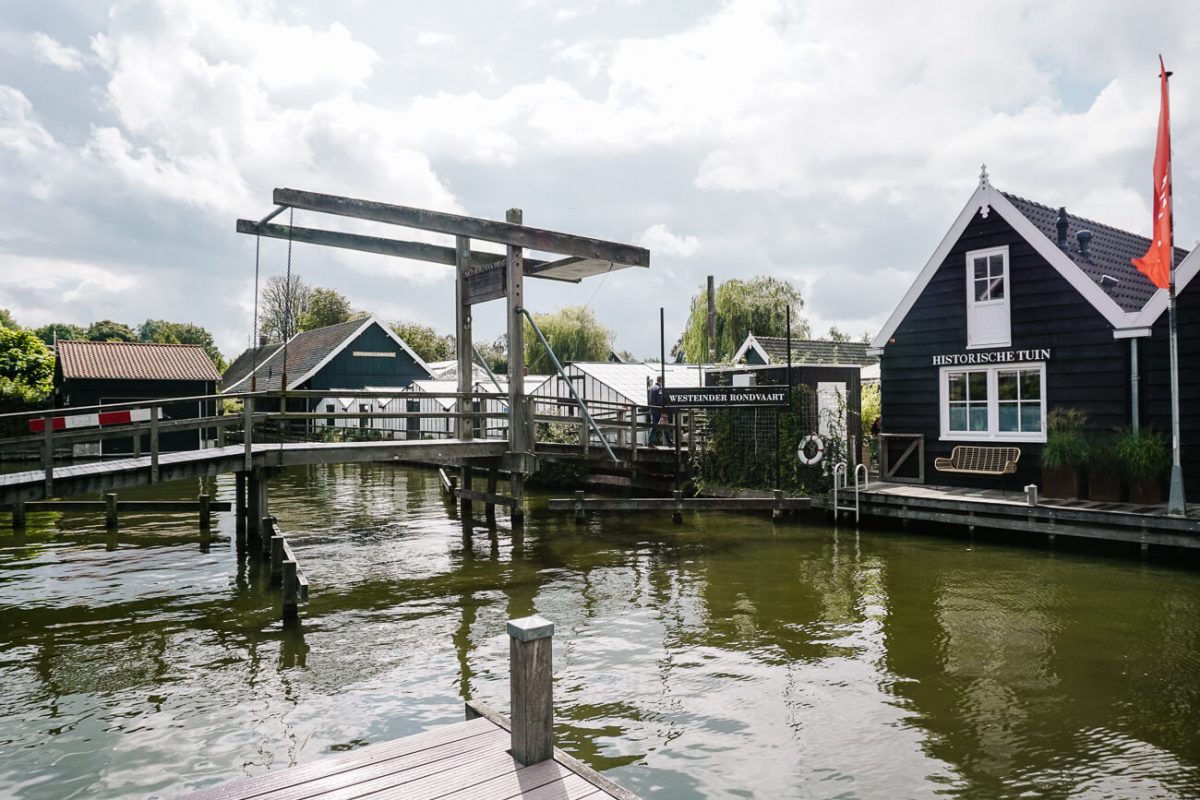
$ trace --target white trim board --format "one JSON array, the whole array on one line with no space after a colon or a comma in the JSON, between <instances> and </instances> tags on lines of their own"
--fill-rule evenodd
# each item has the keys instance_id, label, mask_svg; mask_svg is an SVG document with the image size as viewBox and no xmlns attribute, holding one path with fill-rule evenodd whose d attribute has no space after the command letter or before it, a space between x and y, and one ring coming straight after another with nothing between
<instances>
[{"instance_id":1,"label":"white trim board","mask_svg":"<svg viewBox=\"0 0 1200 800\"><path fill-rule=\"evenodd\" d=\"M735 364L744 357L745 353L752 348L758 353L763 360L763 365L771 365L771 359L751 332L730 361Z\"/></svg>"},{"instance_id":2,"label":"white trim board","mask_svg":"<svg viewBox=\"0 0 1200 800\"><path fill-rule=\"evenodd\" d=\"M1149 308L1138 314L1126 312L1070 259L1064 252L1013 205L1003 194L988 183L983 183L976 189L935 251L871 345L874 349L884 349L976 214L986 218L994 210L1086 300L1116 329L1146 327L1140 318ZM1191 270L1188 279L1200 268L1200 260L1190 256L1181 265L1177 277L1182 278L1183 267L1186 263ZM1150 303L1157 301L1157 295Z\"/></svg>"}]
</instances>

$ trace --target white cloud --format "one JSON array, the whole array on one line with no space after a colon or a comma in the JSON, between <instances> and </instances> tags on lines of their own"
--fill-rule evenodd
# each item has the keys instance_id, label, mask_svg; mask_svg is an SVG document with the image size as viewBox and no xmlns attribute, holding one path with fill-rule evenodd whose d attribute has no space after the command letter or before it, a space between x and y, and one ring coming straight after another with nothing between
<instances>
[{"instance_id":1,"label":"white cloud","mask_svg":"<svg viewBox=\"0 0 1200 800\"><path fill-rule=\"evenodd\" d=\"M679 236L671 232L667 225L659 223L651 226L635 237L635 242L650 250L652 255L658 254L686 258L695 254L701 245L697 237L689 235Z\"/></svg>"},{"instance_id":2,"label":"white cloud","mask_svg":"<svg viewBox=\"0 0 1200 800\"><path fill-rule=\"evenodd\" d=\"M418 45L428 47L452 45L455 41L455 37L451 34L438 31L419 31L416 37L416 41Z\"/></svg>"},{"instance_id":3,"label":"white cloud","mask_svg":"<svg viewBox=\"0 0 1200 800\"><path fill-rule=\"evenodd\" d=\"M84 66L84 58L82 53L74 48L63 44L52 37L42 32L36 32L33 37L33 44L35 57L42 62L70 72L83 70Z\"/></svg>"},{"instance_id":4,"label":"white cloud","mask_svg":"<svg viewBox=\"0 0 1200 800\"><path fill-rule=\"evenodd\" d=\"M31 160L56 147L54 138L35 117L32 105L24 93L12 87L0 85L0 148L7 150L24 160Z\"/></svg>"}]
</instances>

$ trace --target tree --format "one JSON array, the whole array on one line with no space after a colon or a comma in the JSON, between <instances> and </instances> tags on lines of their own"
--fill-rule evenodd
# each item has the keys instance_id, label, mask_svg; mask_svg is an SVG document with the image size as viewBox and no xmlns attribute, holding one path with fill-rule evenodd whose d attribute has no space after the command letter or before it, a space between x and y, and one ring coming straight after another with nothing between
<instances>
[{"instance_id":1,"label":"tree","mask_svg":"<svg viewBox=\"0 0 1200 800\"><path fill-rule=\"evenodd\" d=\"M850 335L842 332L840 329L835 326L831 326L827 338L828 340L837 343L847 343L852 340Z\"/></svg>"},{"instance_id":2,"label":"tree","mask_svg":"<svg viewBox=\"0 0 1200 800\"><path fill-rule=\"evenodd\" d=\"M138 338L136 333L127 325L109 320L100 320L92 323L85 332L84 338L90 341L108 342L112 341L127 342L135 342Z\"/></svg>"},{"instance_id":3,"label":"tree","mask_svg":"<svg viewBox=\"0 0 1200 800\"><path fill-rule=\"evenodd\" d=\"M0 377L44 396L51 391L54 371L54 355L34 332L0 326Z\"/></svg>"},{"instance_id":4,"label":"tree","mask_svg":"<svg viewBox=\"0 0 1200 800\"><path fill-rule=\"evenodd\" d=\"M17 329L20 327L7 308L0 308L0 327L4 327L12 329Z\"/></svg>"},{"instance_id":5,"label":"tree","mask_svg":"<svg viewBox=\"0 0 1200 800\"><path fill-rule=\"evenodd\" d=\"M425 362L447 360L455 357L455 341L453 336L445 336L438 334L434 328L410 322L396 322L391 325L393 332L407 344Z\"/></svg>"},{"instance_id":6,"label":"tree","mask_svg":"<svg viewBox=\"0 0 1200 800\"><path fill-rule=\"evenodd\" d=\"M87 338L87 332L83 327L68 323L51 323L34 330L35 334L46 344L52 346L57 340L82 340Z\"/></svg>"},{"instance_id":7,"label":"tree","mask_svg":"<svg viewBox=\"0 0 1200 800\"><path fill-rule=\"evenodd\" d=\"M300 330L297 320L307 313L312 290L301 278L298 274L293 274L289 280L281 276L271 276L266 282L261 292L259 329L261 334L267 337L268 341L279 342L285 341Z\"/></svg>"},{"instance_id":8,"label":"tree","mask_svg":"<svg viewBox=\"0 0 1200 800\"><path fill-rule=\"evenodd\" d=\"M559 361L564 364L573 361L607 361L614 337L613 332L601 325L589 308L582 306L573 306L551 313L533 315L538 327L546 338ZM525 326L525 362L530 373L547 374L553 371L553 366L542 344L526 319Z\"/></svg>"},{"instance_id":9,"label":"tree","mask_svg":"<svg viewBox=\"0 0 1200 800\"><path fill-rule=\"evenodd\" d=\"M311 290L305 311L297 316L298 330L303 331L337 324L366 316L366 312L353 312L349 300L336 290L318 287Z\"/></svg>"},{"instance_id":10,"label":"tree","mask_svg":"<svg viewBox=\"0 0 1200 800\"><path fill-rule=\"evenodd\" d=\"M716 329L716 357L718 361L727 361L734 355L749 333L761 336L786 336L786 308L792 307L792 335L796 338L808 338L809 326L800 314L804 304L799 291L789 283L769 276L759 276L747 281L731 279L720 284L715 291ZM707 303L706 290L693 296L688 322L684 332L682 344L685 358L688 362L699 363L710 360L706 345L707 319Z\"/></svg>"},{"instance_id":11,"label":"tree","mask_svg":"<svg viewBox=\"0 0 1200 800\"><path fill-rule=\"evenodd\" d=\"M478 353L494 374L506 374L508 370L508 339L507 334L502 334L491 343L481 342L476 342L475 347Z\"/></svg>"},{"instance_id":12,"label":"tree","mask_svg":"<svg viewBox=\"0 0 1200 800\"><path fill-rule=\"evenodd\" d=\"M162 320L147 319L138 329L138 339L142 342L150 343L199 345L203 348L218 371L223 372L227 365L222 355L215 345L212 334L201 326L191 323L179 323Z\"/></svg>"}]
</instances>

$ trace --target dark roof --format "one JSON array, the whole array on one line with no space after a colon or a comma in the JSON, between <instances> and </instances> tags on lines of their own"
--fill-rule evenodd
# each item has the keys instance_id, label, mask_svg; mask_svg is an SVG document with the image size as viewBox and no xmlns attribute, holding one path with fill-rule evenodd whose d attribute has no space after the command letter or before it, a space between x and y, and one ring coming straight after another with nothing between
<instances>
[{"instance_id":1,"label":"dark roof","mask_svg":"<svg viewBox=\"0 0 1200 800\"><path fill-rule=\"evenodd\" d=\"M262 363L282 347L282 343L269 343L259 347L248 348L241 354L228 366L221 379L222 389L233 385L249 375L254 365Z\"/></svg>"},{"instance_id":2,"label":"dark roof","mask_svg":"<svg viewBox=\"0 0 1200 800\"><path fill-rule=\"evenodd\" d=\"M821 364L856 364L865 366L877 363L879 358L866 354L869 344L860 342L837 342L825 340L808 340L792 339L792 363ZM767 354L773 364L787 363L787 337L754 336L755 340Z\"/></svg>"},{"instance_id":3,"label":"dark roof","mask_svg":"<svg viewBox=\"0 0 1200 800\"><path fill-rule=\"evenodd\" d=\"M108 379L186 381L218 381L221 377L203 347L196 345L113 342L97 342L77 340L64 340L57 343L58 362L64 379Z\"/></svg>"},{"instance_id":4,"label":"dark roof","mask_svg":"<svg viewBox=\"0 0 1200 800\"><path fill-rule=\"evenodd\" d=\"M370 320L360 318L345 322L296 334L287 342L286 351L282 345L275 345L273 353L259 361L255 373L257 377L256 386L259 391L280 390L285 359L289 390L297 387L301 380L307 373L346 344L350 337ZM237 382L225 380L222 386L222 391L229 391ZM236 387L240 391L249 390L249 383ZM243 353L234 364L242 361L247 354ZM249 377L248 368L239 380Z\"/></svg>"},{"instance_id":5,"label":"dark roof","mask_svg":"<svg viewBox=\"0 0 1200 800\"><path fill-rule=\"evenodd\" d=\"M1092 280L1103 288L1101 277L1107 275L1119 281L1107 292L1125 312L1138 312L1156 292L1156 287L1131 263L1131 259L1143 257L1150 244L1150 239L1087 219L1073 215L1067 212L1067 255ZM1004 196L1052 242L1057 244L1057 209L1004 192ZM1076 234L1082 230L1088 230L1093 234L1087 258L1079 252ZM1175 248L1175 265L1179 264L1187 254L1186 250Z\"/></svg>"}]
</instances>

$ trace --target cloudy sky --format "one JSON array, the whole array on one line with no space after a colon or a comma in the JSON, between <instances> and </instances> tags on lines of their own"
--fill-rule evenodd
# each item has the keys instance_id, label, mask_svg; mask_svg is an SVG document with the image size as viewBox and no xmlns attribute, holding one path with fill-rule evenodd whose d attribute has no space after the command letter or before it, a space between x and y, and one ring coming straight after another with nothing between
<instances>
[{"instance_id":1,"label":"cloudy sky","mask_svg":"<svg viewBox=\"0 0 1200 800\"><path fill-rule=\"evenodd\" d=\"M506 208L521 207L527 224L648 246L653 268L620 272L572 286L531 281L527 305L538 311L585 303L617 334L616 346L644 356L657 352L658 306L664 306L672 342L708 273L721 280L770 273L801 289L814 331L876 332L960 210L986 161L995 186L1146 235L1158 95L1156 55L1162 51L1172 69L1177 243L1190 248L1200 235L1200 9L1195 3L1063 2L637 2L420 2L236 0L0 1L0 302L23 324L164 318L206 325L228 355L242 349L250 335L255 241L234 232L235 218L266 215L273 187L286 186L502 219ZM453 287L449 268L298 245L293 267L308 282L341 290L358 308L451 331ZM501 333L502 306L492 302L477 311L476 339ZM263 276L285 271L286 242L263 240ZM296 224L322 225L314 214L297 213ZM403 228L370 232L406 238Z\"/></svg>"}]
</instances>

